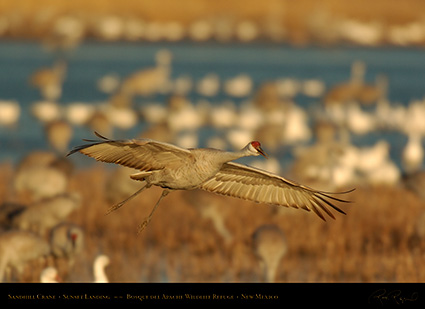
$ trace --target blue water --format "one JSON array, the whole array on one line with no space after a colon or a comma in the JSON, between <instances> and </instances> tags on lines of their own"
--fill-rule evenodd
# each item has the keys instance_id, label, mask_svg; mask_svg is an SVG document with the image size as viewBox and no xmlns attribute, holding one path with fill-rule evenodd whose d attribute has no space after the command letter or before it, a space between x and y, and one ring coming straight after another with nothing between
<instances>
[{"instance_id":1,"label":"blue water","mask_svg":"<svg viewBox=\"0 0 425 309\"><path fill-rule=\"evenodd\" d=\"M99 91L96 86L96 81L107 73L115 72L123 77L141 68L154 65L154 55L161 48L168 48L173 54L172 78L187 74L195 80L213 72L226 79L245 72L253 78L256 87L266 80L289 77L301 80L313 78L320 78L329 86L348 79L352 62L356 60L363 60L367 65L366 80L372 82L378 74L385 73L389 79L389 101L406 104L415 99L423 99L425 92L425 50L413 48L392 48L338 47L329 48L315 47L297 48L284 45L262 44L229 44L223 45L212 42L200 44L191 42L169 43L107 43L88 41L73 51L68 51L63 54L68 60L68 70L61 100L62 104L78 101L95 103L106 99L107 95ZM0 41L0 99L15 99L21 104L22 114L18 126L13 129L0 128L0 162L5 160L15 162L30 150L48 148L41 126L30 114L29 109L32 102L41 99L39 92L28 84L29 75L41 67L52 65L57 55L46 50L37 42ZM390 141L392 155L395 159L406 141L405 137L394 133L377 132L364 137L354 137L353 142L359 144L370 144L381 137ZM82 138L92 137L88 129L76 128L72 144L78 144ZM307 107L318 103L318 99L310 98L300 95L295 98L295 102L301 106ZM164 95L151 98L139 98L138 103L143 104L144 100L153 101L165 100ZM210 101L219 102L225 99L225 95L221 93ZM195 100L200 98L199 94L191 93L188 98Z\"/></svg>"}]
</instances>

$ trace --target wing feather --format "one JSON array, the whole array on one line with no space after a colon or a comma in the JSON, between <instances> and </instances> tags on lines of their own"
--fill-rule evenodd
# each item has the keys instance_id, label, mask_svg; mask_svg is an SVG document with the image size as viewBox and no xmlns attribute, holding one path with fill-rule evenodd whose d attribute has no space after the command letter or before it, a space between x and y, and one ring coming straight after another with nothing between
<instances>
[{"instance_id":1,"label":"wing feather","mask_svg":"<svg viewBox=\"0 0 425 309\"><path fill-rule=\"evenodd\" d=\"M289 207L299 208L316 213L320 218L326 221L322 212L326 213L330 218L336 219L329 208L332 208L343 214L346 213L334 205L329 199L340 202L349 202L342 199L333 197L330 192L319 191L296 183L281 177L259 169L232 162L224 164L220 171L211 179L202 184L201 188L207 191L248 200L256 202L272 204ZM352 190L344 192L339 193L350 193Z\"/></svg>"},{"instance_id":2,"label":"wing feather","mask_svg":"<svg viewBox=\"0 0 425 309\"><path fill-rule=\"evenodd\" d=\"M67 154L68 156L76 152L80 152L99 161L118 164L128 167L138 169L142 171L149 171L163 169L163 168L177 166L187 161L191 162L195 159L189 150L169 144L148 139L111 140L106 138L96 132L94 133L103 140L98 141L92 140L84 140L91 143L76 147Z\"/></svg>"}]
</instances>

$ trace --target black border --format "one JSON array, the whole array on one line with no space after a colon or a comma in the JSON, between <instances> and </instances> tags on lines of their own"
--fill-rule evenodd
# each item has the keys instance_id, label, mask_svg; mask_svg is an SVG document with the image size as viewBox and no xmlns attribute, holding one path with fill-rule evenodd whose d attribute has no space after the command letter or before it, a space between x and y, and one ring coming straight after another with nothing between
<instances>
[{"instance_id":1,"label":"black border","mask_svg":"<svg viewBox=\"0 0 425 309\"><path fill-rule=\"evenodd\" d=\"M281 306L308 305L369 306L386 307L391 305L423 307L425 303L425 284L419 283L273 283L269 284L259 283L100 283L54 283L50 284L32 283L1 283L0 288L0 305L6 304L6 308L21 305L39 305L48 306L88 304L99 305L161 305L173 304L198 305L211 303L217 305L277 305Z\"/></svg>"}]
</instances>

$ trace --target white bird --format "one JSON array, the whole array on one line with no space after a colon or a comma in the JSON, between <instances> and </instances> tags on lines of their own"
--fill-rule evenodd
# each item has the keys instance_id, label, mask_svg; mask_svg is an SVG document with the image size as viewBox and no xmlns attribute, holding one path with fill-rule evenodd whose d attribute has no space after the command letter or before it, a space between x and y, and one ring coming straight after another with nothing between
<instances>
[{"instance_id":1,"label":"white bird","mask_svg":"<svg viewBox=\"0 0 425 309\"><path fill-rule=\"evenodd\" d=\"M235 125L238 115L236 106L233 101L228 100L219 105L215 106L211 110L209 115L209 119L214 128L229 128Z\"/></svg>"},{"instance_id":2,"label":"white bird","mask_svg":"<svg viewBox=\"0 0 425 309\"><path fill-rule=\"evenodd\" d=\"M93 115L95 111L95 106L81 102L75 102L67 105L64 110L64 115L65 119L71 123L73 125L79 126L84 125L88 122Z\"/></svg>"},{"instance_id":3,"label":"white bird","mask_svg":"<svg viewBox=\"0 0 425 309\"><path fill-rule=\"evenodd\" d=\"M307 96L316 98L321 97L324 93L326 89L325 83L321 80L315 79L308 79L303 81L301 86L303 94Z\"/></svg>"},{"instance_id":4,"label":"white bird","mask_svg":"<svg viewBox=\"0 0 425 309\"><path fill-rule=\"evenodd\" d=\"M209 73L198 81L196 85L196 90L197 88L198 93L204 96L216 96L220 89L220 80L218 75L214 73Z\"/></svg>"},{"instance_id":5,"label":"white bird","mask_svg":"<svg viewBox=\"0 0 425 309\"><path fill-rule=\"evenodd\" d=\"M179 95L184 96L188 95L191 91L193 87L193 82L192 78L189 75L185 74L176 78L173 83L173 89L175 94Z\"/></svg>"},{"instance_id":6,"label":"white bird","mask_svg":"<svg viewBox=\"0 0 425 309\"><path fill-rule=\"evenodd\" d=\"M34 117L39 121L43 123L48 123L52 121L60 119L62 114L62 110L61 106L57 103L53 101L49 101L43 100L44 101L40 101L34 102L31 106L31 112Z\"/></svg>"},{"instance_id":7,"label":"white bird","mask_svg":"<svg viewBox=\"0 0 425 309\"><path fill-rule=\"evenodd\" d=\"M14 127L18 123L20 116L21 112L21 108L19 104L16 100L0 100L0 126L10 127Z\"/></svg>"},{"instance_id":8,"label":"white bird","mask_svg":"<svg viewBox=\"0 0 425 309\"><path fill-rule=\"evenodd\" d=\"M138 116L136 111L131 108L127 107L118 107L108 104L104 106L103 105L102 109L110 124L116 128L124 130L128 130L137 125L138 120Z\"/></svg>"},{"instance_id":9,"label":"white bird","mask_svg":"<svg viewBox=\"0 0 425 309\"><path fill-rule=\"evenodd\" d=\"M104 93L111 94L119 88L120 82L120 78L117 73L111 73L104 76L97 80L97 88Z\"/></svg>"},{"instance_id":10,"label":"white bird","mask_svg":"<svg viewBox=\"0 0 425 309\"><path fill-rule=\"evenodd\" d=\"M330 199L342 202L348 202L329 195L330 193L315 190L262 170L236 163L229 162L243 157L252 156L266 155L258 141L249 142L241 151L231 152L208 148L186 149L165 143L148 139L112 140L95 133L101 140L85 140L92 143L75 147L68 155L79 152L102 162L114 163L137 169L140 171L129 176L133 179L141 181L143 185L140 189L124 201L113 206L109 209L109 213L121 207L124 203L152 185L164 188L160 198L149 215L139 228L139 232L143 230L150 221L159 203L171 190L182 190L201 189L219 194L236 197L251 201L304 209L308 211L312 210L321 218L325 220L321 210L335 219L328 206L339 212L345 213L326 199Z\"/></svg>"},{"instance_id":11,"label":"white bird","mask_svg":"<svg viewBox=\"0 0 425 309\"><path fill-rule=\"evenodd\" d=\"M248 96L251 92L253 87L253 83L252 79L249 75L245 74L241 74L237 76L236 76L225 81L223 87L224 87L224 91L230 96L237 97L243 97Z\"/></svg>"},{"instance_id":12,"label":"white bird","mask_svg":"<svg viewBox=\"0 0 425 309\"><path fill-rule=\"evenodd\" d=\"M420 170L424 161L425 152L422 143L422 136L413 132L409 134L407 143L402 153L402 164L404 168L407 173L411 173Z\"/></svg>"},{"instance_id":13,"label":"white bird","mask_svg":"<svg viewBox=\"0 0 425 309\"><path fill-rule=\"evenodd\" d=\"M110 260L108 256L102 254L96 257L93 266L94 282L97 283L108 283L109 281L105 272L105 267L110 264Z\"/></svg>"},{"instance_id":14,"label":"white bird","mask_svg":"<svg viewBox=\"0 0 425 309\"><path fill-rule=\"evenodd\" d=\"M41 274L40 275L40 282L43 283L57 283L61 280L60 279L58 275L58 271L55 267L49 266L42 270Z\"/></svg>"},{"instance_id":15,"label":"white bird","mask_svg":"<svg viewBox=\"0 0 425 309\"><path fill-rule=\"evenodd\" d=\"M140 110L142 116L146 122L150 123L151 124L156 124L163 123L166 121L168 112L167 108L159 103L149 103L143 105Z\"/></svg>"}]
</instances>

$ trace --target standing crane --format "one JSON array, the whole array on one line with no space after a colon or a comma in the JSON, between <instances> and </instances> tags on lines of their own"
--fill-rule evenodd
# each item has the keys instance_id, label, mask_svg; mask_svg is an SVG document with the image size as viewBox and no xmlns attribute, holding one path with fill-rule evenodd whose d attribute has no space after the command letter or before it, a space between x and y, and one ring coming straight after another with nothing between
<instances>
[{"instance_id":1,"label":"standing crane","mask_svg":"<svg viewBox=\"0 0 425 309\"><path fill-rule=\"evenodd\" d=\"M83 140L91 143L76 147L68 153L67 157L77 151L99 161L118 164L140 170L129 177L143 183L142 187L132 195L123 201L113 206L108 210L107 214L118 209L145 189L155 185L164 189L159 199L153 208L150 214L139 227L139 233L148 225L161 200L169 193L174 190L184 190L201 189L223 195L235 197L256 202L304 209L308 211L313 210L322 220L327 221L320 210L324 211L329 217L336 219L328 207L345 214L342 210L335 206L329 199L341 202L349 202L330 195L331 193L315 190L265 171L230 161L243 157L260 155L267 157L258 141L252 141L239 151L230 152L209 148L186 149L170 144L149 139L111 140L95 132L101 140ZM355 189L339 193L349 193Z\"/></svg>"}]
</instances>

